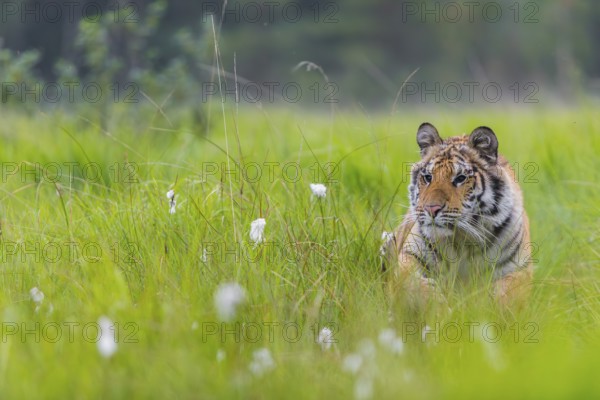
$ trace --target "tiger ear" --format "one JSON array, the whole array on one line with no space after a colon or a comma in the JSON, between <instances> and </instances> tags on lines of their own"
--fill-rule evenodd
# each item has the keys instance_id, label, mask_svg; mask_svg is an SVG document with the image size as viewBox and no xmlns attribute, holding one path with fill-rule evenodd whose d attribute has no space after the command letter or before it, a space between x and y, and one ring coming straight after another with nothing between
<instances>
[{"instance_id":1,"label":"tiger ear","mask_svg":"<svg viewBox=\"0 0 600 400\"><path fill-rule=\"evenodd\" d=\"M441 139L437 130L432 124L425 122L420 125L417 132L417 142L421 150L421 157L425 154L428 148L434 145L442 144L442 139Z\"/></svg>"},{"instance_id":2,"label":"tiger ear","mask_svg":"<svg viewBox=\"0 0 600 400\"><path fill-rule=\"evenodd\" d=\"M481 157L485 159L492 164L496 164L497 160L498 142L496 135L489 127L481 126L472 131L469 137L469 145L477 151Z\"/></svg>"}]
</instances>

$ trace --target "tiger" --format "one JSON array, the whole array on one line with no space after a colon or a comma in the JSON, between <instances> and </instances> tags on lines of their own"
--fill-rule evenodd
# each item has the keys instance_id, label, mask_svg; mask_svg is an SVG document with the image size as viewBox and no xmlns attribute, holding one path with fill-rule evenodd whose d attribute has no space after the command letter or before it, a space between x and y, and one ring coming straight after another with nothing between
<instances>
[{"instance_id":1,"label":"tiger","mask_svg":"<svg viewBox=\"0 0 600 400\"><path fill-rule=\"evenodd\" d=\"M426 122L419 126L416 137L421 159L411 166L408 190L410 206L402 222L383 249L391 248L397 261L390 273L388 288L392 295L400 289L398 285L413 292L417 290L426 298L437 292L436 287L441 277L448 275L459 281L468 281L473 275L488 276L493 295L503 304L507 304L517 297L527 296L532 278L531 250L529 220L524 208L523 195L516 178L514 170L503 156L498 154L498 139L490 127L480 126L469 135L455 136L442 139L433 124Z\"/></svg>"}]
</instances>

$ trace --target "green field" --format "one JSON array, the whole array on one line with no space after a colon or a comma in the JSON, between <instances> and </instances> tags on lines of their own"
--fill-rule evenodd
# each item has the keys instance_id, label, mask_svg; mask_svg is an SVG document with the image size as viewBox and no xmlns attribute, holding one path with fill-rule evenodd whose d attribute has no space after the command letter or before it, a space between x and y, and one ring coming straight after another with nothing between
<instances>
[{"instance_id":1,"label":"green field","mask_svg":"<svg viewBox=\"0 0 600 400\"><path fill-rule=\"evenodd\" d=\"M3 322L0 346L0 398L198 398L589 398L600 395L600 286L600 120L596 106L568 110L503 108L400 111L393 116L360 111L318 115L271 109L212 109L207 129L198 129L182 115L167 120L159 113L116 109L102 124L94 114L83 115L57 110L33 113L2 110L0 158L2 165L0 310ZM525 309L513 312L497 308L485 288L447 294L449 308L417 315L397 309L389 319L378 254L382 233L397 226L407 208L407 167L418 158L415 131L423 120L435 124L442 136L468 133L478 125L488 125L497 133L501 151L516 167L530 219L536 265L533 295ZM236 281L246 292L233 320L222 322L214 304L218 285ZM98 321L103 315L115 323L117 350L104 357L97 347ZM264 242L255 246L249 237L251 221L265 218ZM323 327L331 328L335 343L325 351L315 338ZM325 183L328 196L319 199L311 194L309 183ZM44 293L43 301L36 303L29 292L34 286ZM171 215L167 190L175 191L176 212ZM422 341L423 326L430 328Z\"/></svg>"}]
</instances>

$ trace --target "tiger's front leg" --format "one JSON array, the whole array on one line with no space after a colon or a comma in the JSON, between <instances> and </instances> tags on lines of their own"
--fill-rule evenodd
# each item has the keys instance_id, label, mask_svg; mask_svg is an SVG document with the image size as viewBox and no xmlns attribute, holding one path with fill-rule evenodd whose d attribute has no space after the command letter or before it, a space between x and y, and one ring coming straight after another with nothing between
<instances>
[{"instance_id":1,"label":"tiger's front leg","mask_svg":"<svg viewBox=\"0 0 600 400\"><path fill-rule=\"evenodd\" d=\"M408 217L402 223L390 239L386 241L380 250L383 260L382 266L386 276L386 294L391 303L406 302L411 306L427 304L432 301L446 302L433 279L423 277L422 270L423 266L417 255L422 253L423 245L419 245L419 235L415 221Z\"/></svg>"},{"instance_id":2,"label":"tiger's front leg","mask_svg":"<svg viewBox=\"0 0 600 400\"><path fill-rule=\"evenodd\" d=\"M516 257L506 266L512 271L499 277L494 284L494 294L498 303L503 306L518 307L525 304L531 292L533 276L533 263L531 251L529 229L529 222L526 214L523 218L524 233L521 245Z\"/></svg>"},{"instance_id":3,"label":"tiger's front leg","mask_svg":"<svg viewBox=\"0 0 600 400\"><path fill-rule=\"evenodd\" d=\"M443 295L433 279L424 277L421 270L420 263L414 255L401 251L398 255L397 265L390 272L387 285L387 290L388 298L394 303L400 301L404 301L410 306L423 306L432 303L445 303L446 301Z\"/></svg>"},{"instance_id":4,"label":"tiger's front leg","mask_svg":"<svg viewBox=\"0 0 600 400\"><path fill-rule=\"evenodd\" d=\"M515 306L524 305L531 292L531 287L533 272L533 267L530 263L527 267L518 270L505 275L494 282L494 295L498 303L503 306Z\"/></svg>"}]
</instances>

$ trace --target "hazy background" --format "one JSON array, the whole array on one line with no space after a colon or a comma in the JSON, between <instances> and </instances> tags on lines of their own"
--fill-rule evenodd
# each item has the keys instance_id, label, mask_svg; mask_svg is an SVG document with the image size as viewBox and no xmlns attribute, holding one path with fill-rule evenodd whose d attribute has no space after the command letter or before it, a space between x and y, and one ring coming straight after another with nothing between
<instances>
[{"instance_id":1,"label":"hazy background","mask_svg":"<svg viewBox=\"0 0 600 400\"><path fill-rule=\"evenodd\" d=\"M469 2L362 0L327 1L305 0L283 1L123 1L84 0L68 2L1 1L0 48L0 78L3 83L2 105L37 102L31 91L26 100L27 89L41 94L39 103L54 103L56 88L48 83L57 81L63 91L60 103L66 98L65 82L97 82L113 100L160 101L168 97L168 107L190 101L195 104L206 103L218 94L213 27L219 40L221 78L226 100L235 102L233 73L238 75L238 97L242 103L300 104L325 109L330 105L389 110L403 82L416 70L397 101L398 105L408 104L529 103L566 104L600 94L600 3L593 1L552 0L540 2L506 0ZM296 67L303 61L309 61L321 67L326 78L316 68Z\"/></svg>"},{"instance_id":2,"label":"hazy background","mask_svg":"<svg viewBox=\"0 0 600 400\"><path fill-rule=\"evenodd\" d=\"M305 399L459 399L482 398L600 398L600 108L600 1L409 2L368 0L221 3L196 1L44 1L36 2L0 1L0 313L0 399L72 398ZM414 132L424 120L435 124L443 137L467 133L481 124L492 127L522 189L529 222L535 268L531 299L520 307L503 308L494 299L491 275L478 265L471 284L454 283L455 267L436 285L445 299L421 306L402 306L404 294L398 281L398 296L388 296L389 273L381 273L383 233L395 231L409 209L407 192L412 164L420 158ZM252 223L262 217L266 223L263 244L251 240ZM237 312L232 320L221 315L221 299L228 296ZM310 183L326 184L326 197L313 196ZM324 328L329 329L336 343L325 347ZM233 296L222 294L234 282Z\"/></svg>"}]
</instances>

